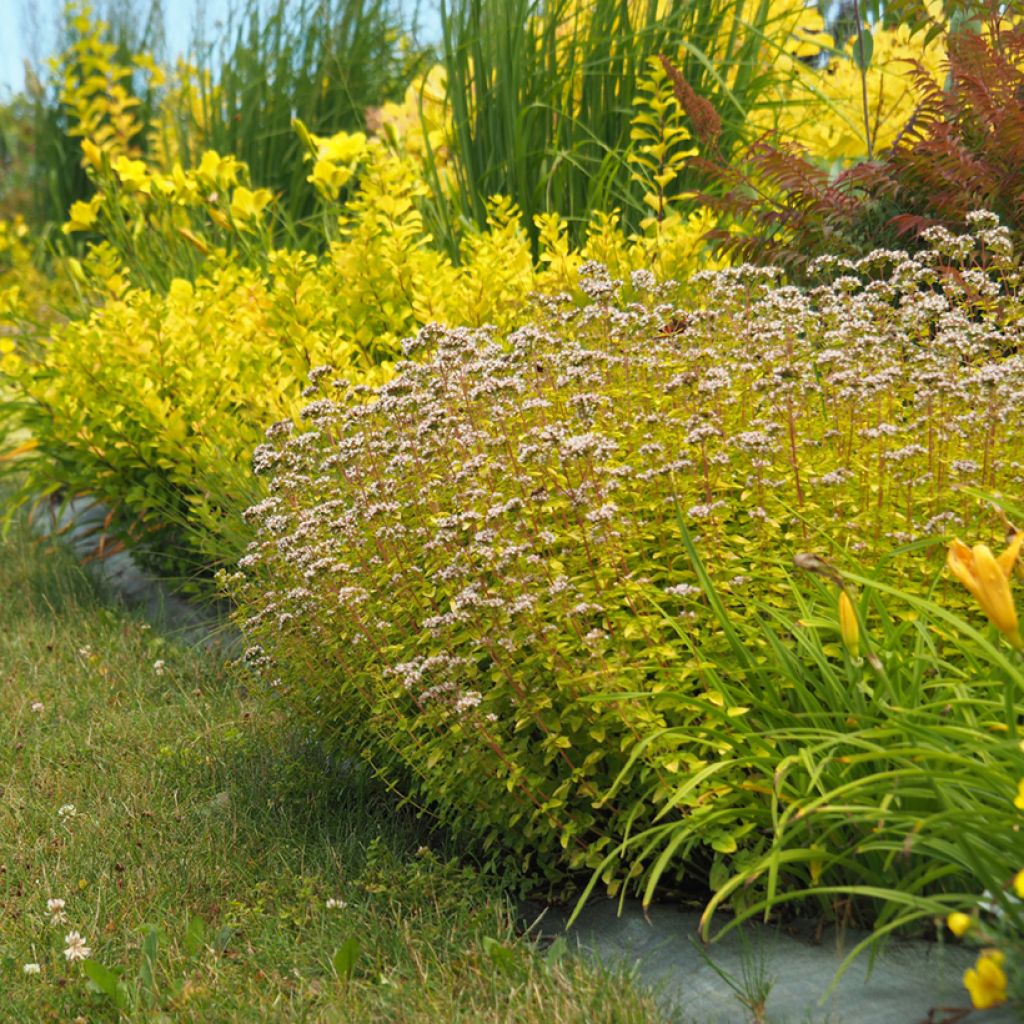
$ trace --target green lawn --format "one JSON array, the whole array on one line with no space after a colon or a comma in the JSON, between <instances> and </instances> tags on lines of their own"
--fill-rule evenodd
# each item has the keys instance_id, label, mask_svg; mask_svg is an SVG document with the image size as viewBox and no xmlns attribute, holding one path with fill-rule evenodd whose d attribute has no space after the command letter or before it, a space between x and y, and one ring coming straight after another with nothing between
<instances>
[{"instance_id":1,"label":"green lawn","mask_svg":"<svg viewBox=\"0 0 1024 1024\"><path fill-rule=\"evenodd\" d=\"M499 889L456 860L454 851L360 773L326 765L316 748L249 702L244 681L223 659L185 649L111 604L65 554L47 550L16 529L0 550L0 954L0 1021L20 1022L189 1021L438 1022L646 1022L663 1020L652 998L618 977L553 950L544 953L516 935L510 905ZM65 960L65 935L78 931L92 954L85 963ZM65 921L50 921L49 899L63 899ZM89 990L87 968L112 992L108 996Z\"/></svg>"}]
</instances>

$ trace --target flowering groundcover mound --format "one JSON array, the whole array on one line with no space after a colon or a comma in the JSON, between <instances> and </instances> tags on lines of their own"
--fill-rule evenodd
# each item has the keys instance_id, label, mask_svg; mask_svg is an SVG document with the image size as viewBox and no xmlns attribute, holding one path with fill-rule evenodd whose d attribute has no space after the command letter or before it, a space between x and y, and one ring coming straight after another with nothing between
<instances>
[{"instance_id":1,"label":"flowering groundcover mound","mask_svg":"<svg viewBox=\"0 0 1024 1024\"><path fill-rule=\"evenodd\" d=\"M869 585L856 603L868 663L836 642L840 625L828 583L795 586L788 569L794 554L815 550L845 570L886 555L885 579L923 595L922 574L940 571L946 530L973 531L981 521L957 486L963 481L991 489L1022 482L1016 444L1024 402L1016 257L993 217L974 217L987 263L975 259L975 239L937 231L926 254L876 253L856 264L824 266L832 282L807 290L778 285L771 271L742 268L659 285L643 270L617 282L598 264L584 267L585 306L561 297L540 300L536 321L509 332L427 327L406 348L416 359L378 390L349 385L325 366L312 372L303 430L280 422L254 457L270 495L246 514L259 535L231 581L251 644L246 657L275 697L312 721L331 744L364 755L386 776L504 860L558 879L581 869L599 869L614 890L624 875L656 880L694 870L715 887L771 851L782 801L793 807L905 757L917 775L829 822L825 804L789 834L813 852L745 892L731 888L734 905L786 886L884 876L884 850L851 864L846 850L879 829L878 800L943 831L954 826L920 776L928 760L883 731L963 727L1008 791L1015 770L1002 753L1008 703L991 671L965 699L961 672L947 665L948 645L916 606L888 609ZM964 881L962 865L924 880L917 860L903 873L916 892ZM990 823L1007 815L987 782ZM858 743L876 762L849 758ZM932 778L956 775L932 765Z\"/></svg>"}]
</instances>

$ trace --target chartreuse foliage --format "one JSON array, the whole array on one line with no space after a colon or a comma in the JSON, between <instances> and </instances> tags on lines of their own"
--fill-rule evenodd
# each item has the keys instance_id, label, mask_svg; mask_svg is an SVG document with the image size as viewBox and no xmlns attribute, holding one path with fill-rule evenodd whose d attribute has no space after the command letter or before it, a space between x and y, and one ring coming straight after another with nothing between
<instances>
[{"instance_id":1,"label":"chartreuse foliage","mask_svg":"<svg viewBox=\"0 0 1024 1024\"><path fill-rule=\"evenodd\" d=\"M17 213L10 219L0 217L0 360L16 348L13 333L23 333L17 326L36 334L53 318L55 309L66 304L71 293L64 276L52 277L41 270L43 263L39 236L32 233L24 217Z\"/></svg>"},{"instance_id":2,"label":"chartreuse foliage","mask_svg":"<svg viewBox=\"0 0 1024 1024\"><path fill-rule=\"evenodd\" d=\"M329 3L278 1L269 6L247 0L231 5L217 40L202 37L200 20L189 61L181 59L172 67L159 64L149 50L163 38L161 5L131 2L109 10L110 18L101 21L90 2L68 4L63 15L61 52L30 81L35 153L28 156L36 222L59 221L73 202L88 199L89 179L82 171L80 143L87 139L111 156L143 157L168 172L176 161L191 168L211 149L247 162L259 184L283 198L293 226L313 207L308 192L300 188L299 146L290 124L298 115L318 131L359 128L367 110L399 95L425 59L426 52L414 42L402 14L386 0L333 0Z\"/></svg>"},{"instance_id":3,"label":"chartreuse foliage","mask_svg":"<svg viewBox=\"0 0 1024 1024\"><path fill-rule=\"evenodd\" d=\"M659 275L684 277L703 263L701 237L710 224L700 213L653 216L638 236L625 235L615 214L594 213L581 248L570 245L567 222L553 213L538 218L539 262L535 264L522 214L507 198L492 197L486 228L464 230L454 259L435 245L420 205L427 192L421 154L393 133L389 141L355 132L319 137L297 124L309 157L302 168L320 204L324 255L273 249L272 238L283 215L269 190L253 187L244 163L208 150L191 171L177 163L168 173L84 139L85 168L97 187L91 200L73 203L64 233L95 238L86 256L65 261L82 304L73 319L52 326L48 338L26 322L23 291L9 290L5 319L18 327L20 342L5 342L6 411L13 429L30 433L35 449L6 465L21 473L21 495L66 488L93 493L116 509L122 534L144 544L152 563L177 576L239 557L245 531L230 510L253 496L248 460L267 423L297 416L299 382L311 368L330 360L354 383L377 384L388 378L402 340L430 322L511 328L531 292L573 289L580 264L596 257L620 273L651 266ZM381 112L388 124L402 123L398 107Z\"/></svg>"},{"instance_id":4,"label":"chartreuse foliage","mask_svg":"<svg viewBox=\"0 0 1024 1024\"><path fill-rule=\"evenodd\" d=\"M79 307L44 332L20 276L30 269L15 227L0 274L0 401L11 436L1 465L19 474L20 495L87 490L115 508L115 527L164 572L188 576L247 555L229 583L271 704L313 724L330 746L365 757L381 776L476 842L494 862L541 872L558 885L582 871L612 890L696 880L743 914L801 895L892 929L962 905L979 880L1000 891L1022 864L1005 795L1024 773L1017 733L1020 663L940 569L948 535L990 540L997 521L965 488L1017 493L1023 484L1020 262L1008 232L990 213L969 214L970 236L931 229L927 251L801 263L814 288L783 286L774 270L707 270L701 239L713 221L687 194L694 156L723 158L750 132L770 127L815 146L819 166L880 147L907 106L885 78L907 40L867 29L836 43L830 72L802 64L822 43L820 22L796 2L762 3L745 21L734 4L530 8L468 1L446 15L446 60L360 126L336 132L308 116L283 148L288 189L267 189L263 172L141 114L132 76L103 48L104 81L71 76L64 102L83 139L73 156L91 191L69 208L64 234L85 244L64 266ZM172 89L200 126L234 115L207 73L185 68ZM659 13L693 28L683 52L659 53ZM859 101L830 93L817 74L861 85ZM345 944L335 970L347 978L356 954ZM931 82L935 53L927 48L918 83ZM792 558L817 577L793 577Z\"/></svg>"},{"instance_id":5,"label":"chartreuse foliage","mask_svg":"<svg viewBox=\"0 0 1024 1024\"><path fill-rule=\"evenodd\" d=\"M17 215L11 219L0 219L0 297L0 303L5 303L7 308L13 309L16 303L25 296L25 292L42 281L42 276L34 273L31 235L23 217Z\"/></svg>"},{"instance_id":6,"label":"chartreuse foliage","mask_svg":"<svg viewBox=\"0 0 1024 1024\"><path fill-rule=\"evenodd\" d=\"M625 285L590 264L581 283L590 303L544 300L533 322L509 331L427 328L408 349L413 361L368 400L327 367L314 370L302 429L278 424L254 460L270 491L247 515L259 533L232 584L255 667L276 707L282 701L340 748L359 754L493 854L558 878L592 868L613 890L628 878L650 898L657 883L694 875L738 909L753 909L800 891L895 927L953 906L973 887L973 866L951 844L969 806L990 833L982 852L992 877L1015 871L1013 812L1003 795L1024 767L1015 724L1021 669L999 638L987 638L964 590L940 578L948 533L988 538L1000 520L959 488L1020 489L1024 367L1013 351L1019 328L1018 260L991 216L972 218L980 239L934 235L930 254L873 254L831 284L803 292L751 267L695 276L688 294L638 271ZM850 574L850 594L837 605L835 564ZM793 557L830 584L792 578Z\"/></svg>"}]
</instances>

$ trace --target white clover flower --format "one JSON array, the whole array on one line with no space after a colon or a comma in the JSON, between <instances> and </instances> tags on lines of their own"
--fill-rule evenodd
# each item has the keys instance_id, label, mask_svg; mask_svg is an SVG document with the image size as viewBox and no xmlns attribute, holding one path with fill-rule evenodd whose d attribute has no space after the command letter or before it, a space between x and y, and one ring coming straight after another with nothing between
<instances>
[{"instance_id":1,"label":"white clover flower","mask_svg":"<svg viewBox=\"0 0 1024 1024\"><path fill-rule=\"evenodd\" d=\"M166 668L166 663L163 659L154 660L152 667L155 674L159 676L164 675Z\"/></svg>"},{"instance_id":2,"label":"white clover flower","mask_svg":"<svg viewBox=\"0 0 1024 1024\"><path fill-rule=\"evenodd\" d=\"M51 916L49 917L52 925L63 924L67 922L65 911L65 900L58 898L52 898L47 900L47 909Z\"/></svg>"},{"instance_id":3,"label":"white clover flower","mask_svg":"<svg viewBox=\"0 0 1024 1024\"><path fill-rule=\"evenodd\" d=\"M22 968L23 975L38 975L41 971L41 966L37 963L25 963Z\"/></svg>"},{"instance_id":4,"label":"white clover flower","mask_svg":"<svg viewBox=\"0 0 1024 1024\"><path fill-rule=\"evenodd\" d=\"M77 810L75 804L66 804L59 807L57 813L60 818L69 818L73 817L77 814Z\"/></svg>"},{"instance_id":5,"label":"white clover flower","mask_svg":"<svg viewBox=\"0 0 1024 1024\"><path fill-rule=\"evenodd\" d=\"M347 902L341 899L335 898L327 898L325 905L326 909L330 910L337 909L343 909L348 906Z\"/></svg>"},{"instance_id":6,"label":"white clover flower","mask_svg":"<svg viewBox=\"0 0 1024 1024\"><path fill-rule=\"evenodd\" d=\"M45 710L45 706L41 701L36 701L31 704L30 709L33 713L42 714Z\"/></svg>"},{"instance_id":7,"label":"white clover flower","mask_svg":"<svg viewBox=\"0 0 1024 1024\"><path fill-rule=\"evenodd\" d=\"M71 931L65 937L65 941L66 947L64 951L64 955L67 961L71 962L88 958L91 954L91 949L86 943L84 938L76 931Z\"/></svg>"}]
</instances>

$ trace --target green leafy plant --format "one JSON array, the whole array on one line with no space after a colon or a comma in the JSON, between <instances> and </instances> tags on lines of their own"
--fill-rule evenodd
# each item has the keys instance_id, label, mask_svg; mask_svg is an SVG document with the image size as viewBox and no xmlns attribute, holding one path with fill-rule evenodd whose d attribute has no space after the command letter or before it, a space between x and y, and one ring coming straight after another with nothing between
<instances>
[{"instance_id":1,"label":"green leafy plant","mask_svg":"<svg viewBox=\"0 0 1024 1024\"><path fill-rule=\"evenodd\" d=\"M179 643L111 601L65 550L38 541L22 516L7 539L0 539L0 592L19 599L0 601L0 658L8 684L0 689L0 713L19 738L0 747L6 797L0 807L0 859L5 865L5 916L0 945L1 1016L15 1022L82 1017L94 1022L271 1020L285 1024L321 1019L431 1024L441 1016L488 1024L507 1024L510 1013L525 1024L606 1020L629 1024L668 1021L663 1007L624 969L610 969L565 952L565 941L544 952L518 929L515 906L501 886L472 869L454 842L391 798L358 764L333 762L278 715L258 710L243 682L212 647ZM80 930L91 959L102 966L109 995L92 987L82 961L65 959L68 929ZM350 936L358 936L363 952L347 985L335 982L330 958ZM482 948L487 938L512 950L520 967L518 981L498 972ZM76 803L77 815L61 818L56 809Z\"/></svg>"},{"instance_id":2,"label":"green leafy plant","mask_svg":"<svg viewBox=\"0 0 1024 1024\"><path fill-rule=\"evenodd\" d=\"M331 964L339 980L344 983L350 979L354 972L361 953L361 945L356 938L350 936L333 955L331 959Z\"/></svg>"},{"instance_id":3,"label":"green leafy plant","mask_svg":"<svg viewBox=\"0 0 1024 1024\"><path fill-rule=\"evenodd\" d=\"M766 1006L768 998L775 984L775 979L769 970L768 955L761 938L752 939L740 931L741 949L741 958L739 978L717 963L712 953L699 941L691 937L691 944L701 958L730 988L738 1001L750 1015L751 1024L766 1024Z\"/></svg>"},{"instance_id":4,"label":"green leafy plant","mask_svg":"<svg viewBox=\"0 0 1024 1024\"><path fill-rule=\"evenodd\" d=\"M703 222L668 216L647 237L628 239L614 216L594 216L583 250L569 246L566 222L552 215L541 222L541 265L534 265L521 212L506 198L492 197L487 228L465 230L456 262L436 248L416 202L427 191L416 161L379 140L342 132L326 139L303 132L312 154L358 153L353 166L321 157L303 165L315 183L348 175L345 197L323 198L323 222L333 225L326 255L271 248L276 207L267 189L252 189L248 171L236 158L207 152L196 169L166 174L124 154L116 157L86 142L96 192L89 202L73 204L65 230L102 236L81 260L67 259L62 287L75 290L54 327L33 313L34 292L17 231L0 233L0 248L17 254L18 282L0 290L0 318L12 334L0 340L1 410L15 438L0 461L0 471L18 473L20 497L89 493L112 507L112 529L153 567L174 577L209 577L210 565L233 563L251 537L235 511L260 495L247 466L268 422L295 417L302 404L298 384L312 368L332 360L356 383L371 385L387 379L403 339L431 321L511 327L532 290L557 291L576 286L575 268L596 253L623 272L650 265L667 276L682 275L700 263Z\"/></svg>"},{"instance_id":5,"label":"green leafy plant","mask_svg":"<svg viewBox=\"0 0 1024 1024\"><path fill-rule=\"evenodd\" d=\"M90 990L106 999L122 1016L158 1011L166 1004L180 1000L186 984L185 979L167 980L160 977L158 966L160 945L167 940L158 927L149 927L144 930L140 947L141 963L137 974L132 978L126 978L124 971L112 969L95 959L85 959L81 965ZM186 921L181 940L181 948L187 960L195 961L208 948L223 952L230 929L220 929L215 936L209 934L204 919L194 915Z\"/></svg>"},{"instance_id":6,"label":"green leafy plant","mask_svg":"<svg viewBox=\"0 0 1024 1024\"><path fill-rule=\"evenodd\" d=\"M848 658L845 667L832 665L824 633L839 631L835 620L819 614L820 602L798 598L799 619L758 600L756 617L742 619L727 611L684 523L679 527L715 614L725 616L736 643L758 654L738 684L719 677L732 698L758 706L740 725L765 746L762 753L748 756L758 743L735 742L716 770L742 766L749 788L770 796L769 803L742 812L772 838L769 846L754 857L737 857L732 869L713 874L714 894L703 915L706 937L716 909L729 903L741 912L717 934L724 934L753 914L777 914L788 902L810 899L840 920L874 924L875 932L852 949L846 963L872 942L894 930L932 920L957 904L979 879L1010 880L1019 851L1011 802L999 796L1024 764L1017 738L1017 717L1024 667L1014 653L938 601L936 589L915 596L883 582L881 572L845 577L863 589L857 617L874 626L866 658ZM661 814L663 823L631 835L615 857L634 844L657 860L646 881L645 899L651 898L672 853L690 837L689 823Z\"/></svg>"}]
</instances>

